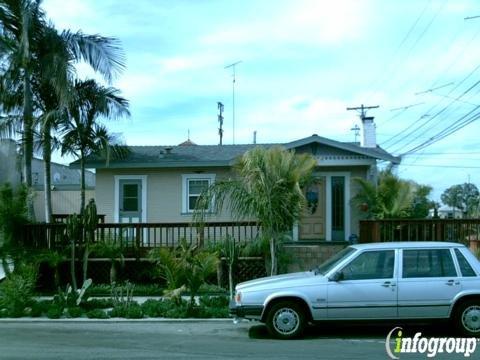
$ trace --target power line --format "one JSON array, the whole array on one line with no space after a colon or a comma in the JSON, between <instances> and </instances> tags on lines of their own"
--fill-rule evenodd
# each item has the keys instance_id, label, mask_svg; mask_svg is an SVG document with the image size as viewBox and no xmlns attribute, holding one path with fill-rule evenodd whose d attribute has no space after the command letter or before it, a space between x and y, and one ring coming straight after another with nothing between
<instances>
[{"instance_id":1,"label":"power line","mask_svg":"<svg viewBox=\"0 0 480 360\"><path fill-rule=\"evenodd\" d=\"M464 169L468 168L473 169L480 169L480 166L470 166L450 165L444 165L424 164L425 165L417 164L403 164L403 163L399 165L401 166L410 167L419 167L438 168L455 168Z\"/></svg>"}]
</instances>

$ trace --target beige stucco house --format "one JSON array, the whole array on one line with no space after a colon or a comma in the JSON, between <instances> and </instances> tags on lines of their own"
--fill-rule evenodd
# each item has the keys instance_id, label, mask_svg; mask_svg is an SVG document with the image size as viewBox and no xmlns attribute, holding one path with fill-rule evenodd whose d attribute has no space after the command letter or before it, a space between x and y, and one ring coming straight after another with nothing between
<instances>
[{"instance_id":1,"label":"beige stucco house","mask_svg":"<svg viewBox=\"0 0 480 360\"><path fill-rule=\"evenodd\" d=\"M189 141L176 146L130 146L130 154L125 160L112 160L107 164L104 160L91 158L87 160L87 167L96 169L96 179L95 196L99 214L106 214L106 223L133 223L137 222L154 223L183 223L191 221L196 199L205 187L217 180L231 175L232 166L238 157L256 146L266 147L279 146L300 153L309 152L319 161L315 172L318 182L307 189L306 194L309 206L302 219L292 230L293 241L313 242L318 241L346 241L353 234L358 234L358 222L360 214L351 203L351 199L356 193L357 189L352 179L358 177L374 180L376 175L377 160L399 163L399 159L391 155L376 145L374 136L366 131L361 144L341 142L314 135L287 143L281 144L213 145L197 145ZM213 221L232 221L228 212L225 211L209 218ZM79 165L71 163L72 168Z\"/></svg>"}]
</instances>

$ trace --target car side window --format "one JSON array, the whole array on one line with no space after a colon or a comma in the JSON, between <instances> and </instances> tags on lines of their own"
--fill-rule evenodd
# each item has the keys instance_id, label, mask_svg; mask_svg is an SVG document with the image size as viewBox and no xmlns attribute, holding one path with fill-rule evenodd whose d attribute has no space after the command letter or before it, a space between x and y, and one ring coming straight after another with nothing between
<instances>
[{"instance_id":1,"label":"car side window","mask_svg":"<svg viewBox=\"0 0 480 360\"><path fill-rule=\"evenodd\" d=\"M423 250L403 250L403 278L448 277L457 276L456 271L451 254L449 249L427 249Z\"/></svg>"},{"instance_id":2,"label":"car side window","mask_svg":"<svg viewBox=\"0 0 480 360\"><path fill-rule=\"evenodd\" d=\"M455 249L455 253L460 267L461 273L463 277L475 277L477 276L475 272L463 254L457 249Z\"/></svg>"},{"instance_id":3,"label":"car side window","mask_svg":"<svg viewBox=\"0 0 480 360\"><path fill-rule=\"evenodd\" d=\"M343 280L355 280L378 279L393 278L394 268L395 252L392 250L384 250L382 251L368 251L361 254L342 269L343 276Z\"/></svg>"}]
</instances>

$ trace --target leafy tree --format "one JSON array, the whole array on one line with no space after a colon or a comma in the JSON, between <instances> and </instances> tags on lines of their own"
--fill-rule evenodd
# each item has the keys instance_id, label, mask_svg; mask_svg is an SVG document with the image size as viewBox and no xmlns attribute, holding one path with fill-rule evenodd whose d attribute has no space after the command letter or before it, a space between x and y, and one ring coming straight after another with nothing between
<instances>
[{"instance_id":1,"label":"leafy tree","mask_svg":"<svg viewBox=\"0 0 480 360\"><path fill-rule=\"evenodd\" d=\"M122 116L129 116L128 101L119 95L119 90L112 87L105 87L98 84L93 80L87 80L85 81L76 81L74 99L71 104L69 110L70 118L63 123L61 128L62 138L62 142L61 151L62 155L66 154L70 154L78 158L80 162L81 176L81 203L80 212L82 213L85 206L85 158L90 155L98 155L106 159L107 164L111 156L116 157L122 157L126 155L126 148L118 145L114 145L115 137L109 133L106 127L98 122L100 117L111 118L116 118Z\"/></svg>"},{"instance_id":2,"label":"leafy tree","mask_svg":"<svg viewBox=\"0 0 480 360\"><path fill-rule=\"evenodd\" d=\"M409 211L408 217L417 219L426 218L429 214L430 209L435 207L434 201L430 200L428 197L432 191L432 187L427 185L422 185L411 182L414 189L414 194L411 206Z\"/></svg>"},{"instance_id":3,"label":"leafy tree","mask_svg":"<svg viewBox=\"0 0 480 360\"><path fill-rule=\"evenodd\" d=\"M86 35L81 32L64 31L60 33L47 21L39 0L0 0L0 37L2 65L0 69L0 100L3 110L7 115L0 122L0 135L12 137L21 134L23 161L23 178L29 188L32 184L31 164L33 155L33 144L35 123L39 120L41 128L40 134L43 141L43 152L45 159L46 219L50 220L51 209L49 172L50 166L50 133L52 126L50 112L60 110L58 106L64 104L70 93L70 83L75 73L72 63L82 61L88 64L109 82L125 67L124 56L117 40L96 35ZM33 219L33 204L29 202L29 218Z\"/></svg>"},{"instance_id":4,"label":"leafy tree","mask_svg":"<svg viewBox=\"0 0 480 360\"><path fill-rule=\"evenodd\" d=\"M478 188L474 184L468 183L453 185L444 191L441 196L441 200L444 204L453 208L457 208L461 210L465 216L471 216L475 214L478 210L480 203L480 194Z\"/></svg>"},{"instance_id":5,"label":"leafy tree","mask_svg":"<svg viewBox=\"0 0 480 360\"><path fill-rule=\"evenodd\" d=\"M212 203L214 213L220 213L227 206L236 219L255 218L261 223L263 235L269 239L270 245L271 267L270 271L272 275L277 273L277 260L276 253L277 245L284 235L292 229L294 224L300 217L306 201L302 189L302 185L309 181L313 170L316 165L316 160L308 154L296 154L278 147L268 149L257 147L246 152L234 167L235 178L218 181L210 186L199 198L194 218L199 222L203 222Z\"/></svg>"},{"instance_id":6,"label":"leafy tree","mask_svg":"<svg viewBox=\"0 0 480 360\"><path fill-rule=\"evenodd\" d=\"M357 194L352 200L360 210L364 212L367 218L375 218L379 219L392 218L401 218L410 217L413 211L417 215L423 215L422 208L426 195L429 191L428 187L423 187L412 182L401 179L389 168L380 172L376 184L362 178L355 178L354 181L360 189ZM414 202L415 198L420 201L417 207Z\"/></svg>"}]
</instances>

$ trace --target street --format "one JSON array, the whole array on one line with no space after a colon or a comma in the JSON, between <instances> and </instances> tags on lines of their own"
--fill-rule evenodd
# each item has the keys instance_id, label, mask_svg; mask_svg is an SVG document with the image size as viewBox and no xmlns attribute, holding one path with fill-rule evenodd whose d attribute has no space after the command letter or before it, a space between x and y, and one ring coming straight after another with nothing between
<instances>
[{"instance_id":1,"label":"street","mask_svg":"<svg viewBox=\"0 0 480 360\"><path fill-rule=\"evenodd\" d=\"M243 322L235 325L228 321L210 322L93 322L89 321L77 322L9 322L1 321L0 326L0 359L7 359L233 359L296 359L388 359L385 348L385 336L392 327L382 326L370 328L348 326L309 329L304 339L287 341L275 340L269 336L264 326L258 323ZM401 359L427 359L426 354L399 354ZM450 336L450 334L438 334L438 329L434 328L426 331L429 336ZM441 359L464 358L463 355L455 356L447 354L435 357Z\"/></svg>"}]
</instances>

